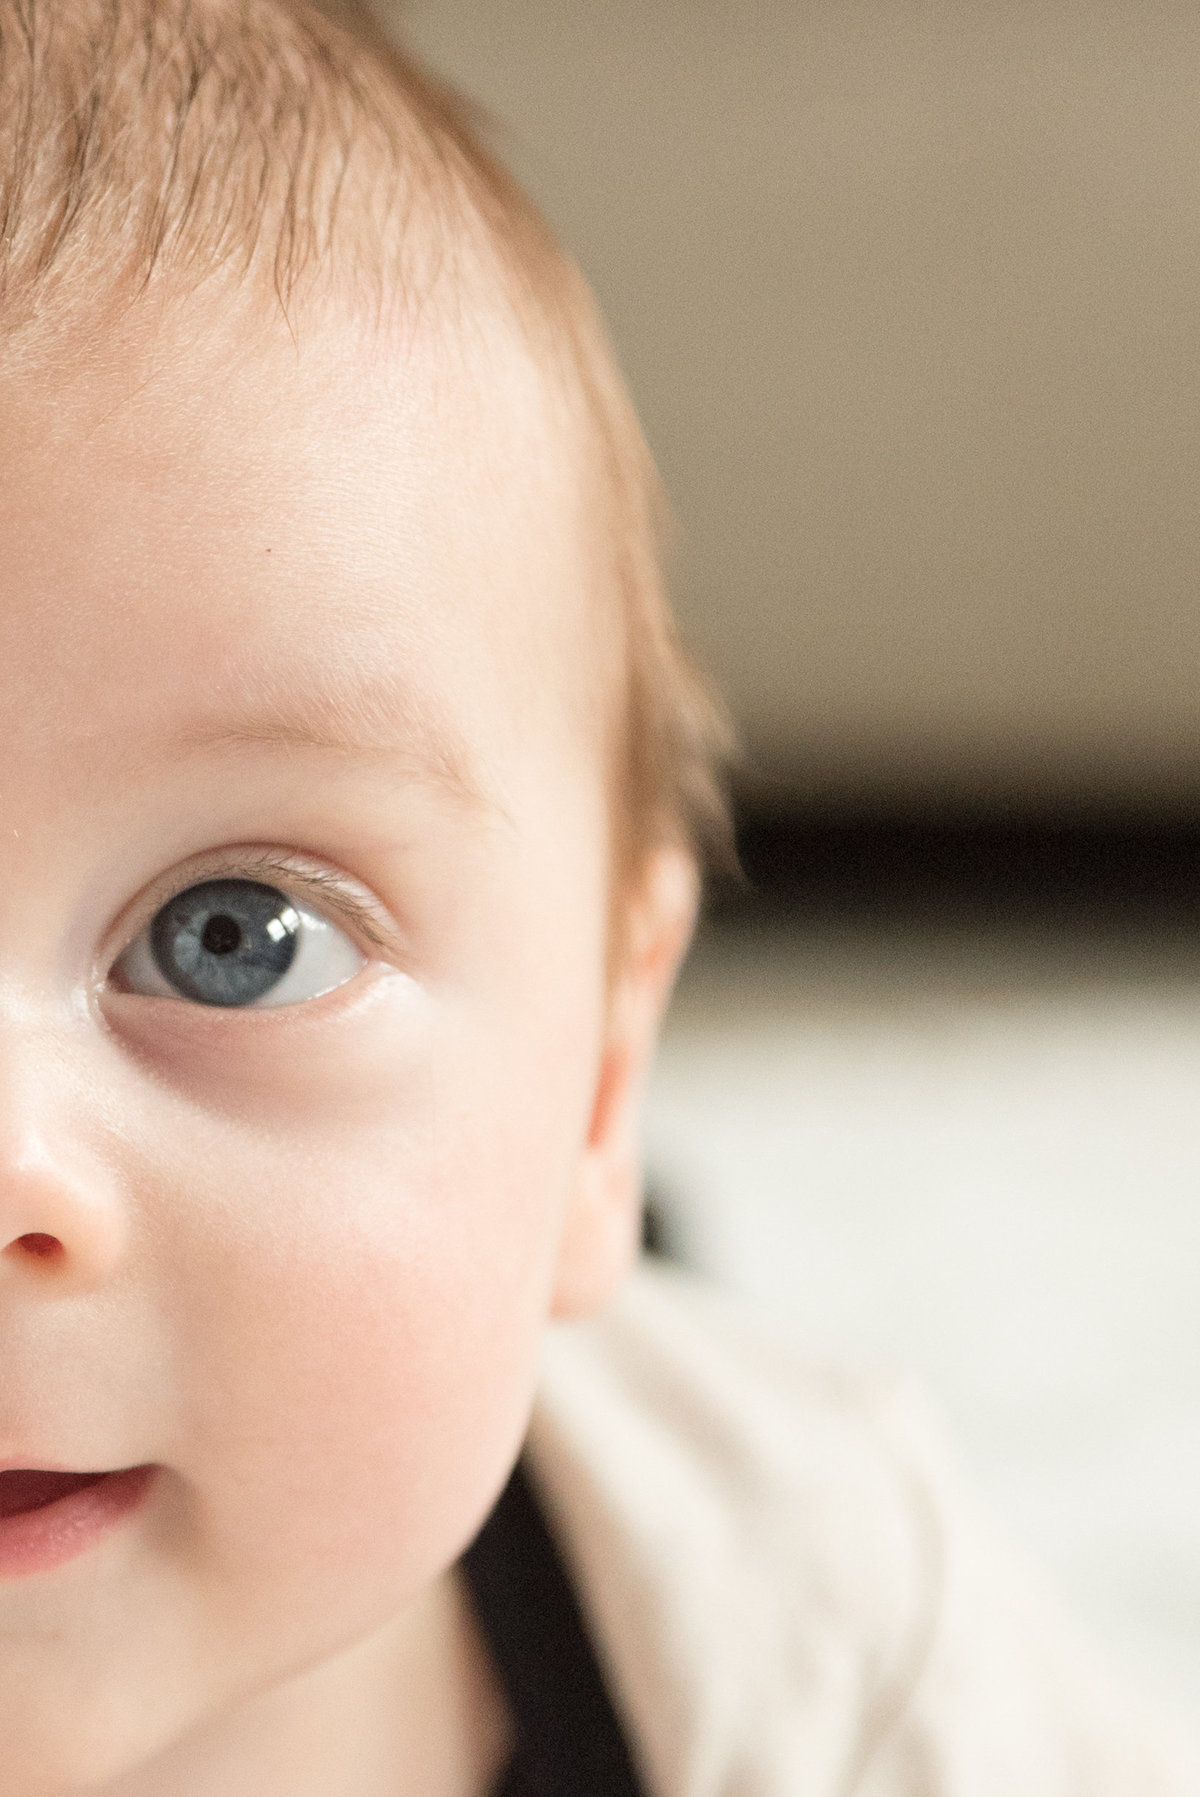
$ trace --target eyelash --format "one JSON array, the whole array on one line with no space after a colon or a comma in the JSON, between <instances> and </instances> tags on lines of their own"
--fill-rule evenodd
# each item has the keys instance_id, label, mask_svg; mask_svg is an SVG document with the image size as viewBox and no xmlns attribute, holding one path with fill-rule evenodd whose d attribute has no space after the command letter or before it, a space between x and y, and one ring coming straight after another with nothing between
<instances>
[{"instance_id":1,"label":"eyelash","mask_svg":"<svg viewBox=\"0 0 1200 1797\"><path fill-rule=\"evenodd\" d=\"M392 943L377 918L377 912L334 870L308 863L300 856L260 851L239 854L235 849L201 857L188 867L186 879L175 873L154 884L139 909L138 927L127 936L126 946L145 928L162 907L191 886L212 878L248 879L278 886L292 897L309 896L317 910L334 914L336 920L348 926L370 949L386 952Z\"/></svg>"}]
</instances>

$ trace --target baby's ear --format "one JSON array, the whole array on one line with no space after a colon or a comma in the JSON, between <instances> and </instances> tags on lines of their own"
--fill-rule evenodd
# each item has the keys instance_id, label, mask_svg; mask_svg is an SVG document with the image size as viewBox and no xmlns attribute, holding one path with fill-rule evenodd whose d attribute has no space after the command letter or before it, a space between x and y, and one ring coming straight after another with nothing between
<instances>
[{"instance_id":1,"label":"baby's ear","mask_svg":"<svg viewBox=\"0 0 1200 1797\"><path fill-rule=\"evenodd\" d=\"M629 902L622 955L614 974L605 1040L598 1068L591 1120L562 1237L551 1315L561 1318L585 1315L603 1304L633 1262L640 1242L642 1181L639 1129L640 1105L663 1012L695 924L700 882L693 857L681 848L663 847L653 852Z\"/></svg>"}]
</instances>

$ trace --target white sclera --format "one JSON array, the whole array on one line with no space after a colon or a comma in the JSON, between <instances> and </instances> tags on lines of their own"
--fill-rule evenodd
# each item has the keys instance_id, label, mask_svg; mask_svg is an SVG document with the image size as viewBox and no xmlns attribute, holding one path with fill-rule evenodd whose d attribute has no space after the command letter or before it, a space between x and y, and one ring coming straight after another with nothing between
<instances>
[{"instance_id":1,"label":"white sclera","mask_svg":"<svg viewBox=\"0 0 1200 1797\"><path fill-rule=\"evenodd\" d=\"M291 899L299 924L293 961L277 983L260 997L243 1006L205 1008L224 1009L271 1008L299 1003L316 998L348 982L366 965L363 955L340 928L324 917ZM173 998L182 1002L200 1003L174 987L161 971L151 949L149 922L118 958L113 970L125 990L141 996Z\"/></svg>"}]
</instances>

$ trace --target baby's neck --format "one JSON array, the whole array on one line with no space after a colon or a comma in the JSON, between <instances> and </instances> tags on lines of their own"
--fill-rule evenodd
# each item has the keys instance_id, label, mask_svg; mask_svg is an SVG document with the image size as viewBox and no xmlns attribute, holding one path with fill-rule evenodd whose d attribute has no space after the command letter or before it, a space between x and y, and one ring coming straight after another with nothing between
<instances>
[{"instance_id":1,"label":"baby's neck","mask_svg":"<svg viewBox=\"0 0 1200 1797\"><path fill-rule=\"evenodd\" d=\"M153 1764L104 1788L96 1797L487 1797L512 1747L511 1720L458 1572L453 1570L437 1581L404 1615L343 1652L206 1725Z\"/></svg>"}]
</instances>

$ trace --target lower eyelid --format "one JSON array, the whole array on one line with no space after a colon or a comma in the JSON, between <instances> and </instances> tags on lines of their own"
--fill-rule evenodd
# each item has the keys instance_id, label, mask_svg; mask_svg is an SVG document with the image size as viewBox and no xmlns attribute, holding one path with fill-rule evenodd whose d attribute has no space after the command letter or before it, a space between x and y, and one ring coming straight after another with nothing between
<instances>
[{"instance_id":1,"label":"lower eyelid","mask_svg":"<svg viewBox=\"0 0 1200 1797\"><path fill-rule=\"evenodd\" d=\"M267 1055L280 1073L285 1065L274 1060L281 1052L289 1058L286 1064L309 1078L318 1063L309 1054L324 1054L332 1036L341 1045L336 1054L354 1054L365 1020L379 1015L379 1004L396 1006L398 985L406 995L404 1014L411 1024L414 997L421 989L408 977L381 963L371 963L355 978L311 1001L284 1005L225 1008L194 1003L181 998L148 1000L115 989L101 999L100 1008L106 1032L148 1064L161 1066L168 1079L241 1078L241 1069L260 1066L257 1056Z\"/></svg>"}]
</instances>

